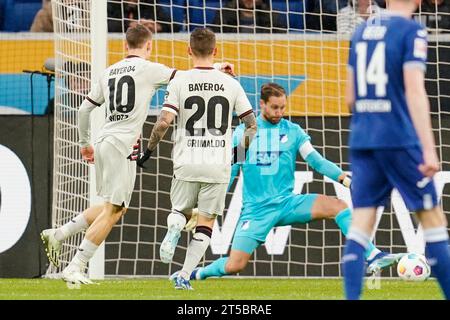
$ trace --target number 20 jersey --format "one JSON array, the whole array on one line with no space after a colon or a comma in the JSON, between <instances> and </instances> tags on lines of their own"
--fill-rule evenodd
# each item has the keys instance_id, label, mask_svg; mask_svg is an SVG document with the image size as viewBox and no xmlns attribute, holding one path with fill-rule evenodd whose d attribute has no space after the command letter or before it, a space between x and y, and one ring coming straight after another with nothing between
<instances>
[{"instance_id":1,"label":"number 20 jersey","mask_svg":"<svg viewBox=\"0 0 450 320\"><path fill-rule=\"evenodd\" d=\"M98 135L97 142L106 139L111 143L126 157L132 152L132 147L136 142L142 132L142 128L148 114L149 103L155 92L160 86L166 85L175 74L175 70L161 64L151 62L137 56L129 56L124 59L110 66L105 70L95 86L94 85L87 98L92 103L99 106L105 102L106 120Z\"/></svg>"},{"instance_id":2,"label":"number 20 jersey","mask_svg":"<svg viewBox=\"0 0 450 320\"><path fill-rule=\"evenodd\" d=\"M164 104L162 110L168 111L178 115L174 138L174 147L172 156L174 168L174 176L178 179L186 181L212 183L229 183L231 167L232 133L231 123L234 111L241 118L253 112L251 105L241 85L230 76L212 68L199 68L189 70L173 79L168 86Z\"/></svg>"},{"instance_id":3,"label":"number 20 jersey","mask_svg":"<svg viewBox=\"0 0 450 320\"><path fill-rule=\"evenodd\" d=\"M369 19L356 30L352 38L349 59L349 72L353 73L355 93L355 103L352 109L352 117L349 146L353 149L380 149L418 146L420 144L411 119L406 101L403 70L407 68L426 68L427 48L426 32L416 21L391 13L383 13Z\"/></svg>"}]
</instances>

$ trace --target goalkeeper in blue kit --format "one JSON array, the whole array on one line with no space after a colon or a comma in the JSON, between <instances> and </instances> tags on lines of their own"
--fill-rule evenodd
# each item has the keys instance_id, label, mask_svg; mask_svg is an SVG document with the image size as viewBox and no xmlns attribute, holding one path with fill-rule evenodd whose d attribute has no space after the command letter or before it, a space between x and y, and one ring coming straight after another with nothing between
<instances>
[{"instance_id":1,"label":"goalkeeper in blue kit","mask_svg":"<svg viewBox=\"0 0 450 320\"><path fill-rule=\"evenodd\" d=\"M446 217L437 204L437 196L432 177L439 170L439 166L429 112L429 102L426 94L424 76L426 68L427 49L426 30L410 18L417 7L415 0L389 0L387 12L370 18L358 28L352 38L349 57L346 99L353 112L349 141L351 168L353 173L352 198L354 210L352 224L347 236L343 259L343 269L346 299L360 299L364 270L364 254L370 245L369 238L375 226L376 207L384 205L394 187L398 190L409 210L416 213L423 228L425 244L425 253L434 275L437 279L446 298L450 300L450 261L449 240Z\"/></svg>"},{"instance_id":2,"label":"goalkeeper in blue kit","mask_svg":"<svg viewBox=\"0 0 450 320\"><path fill-rule=\"evenodd\" d=\"M241 169L244 177L243 197L243 209L235 232L229 257L224 257L203 268L196 268L191 275L192 281L238 273L245 267L255 249L264 242L272 227L299 224L304 224L314 220L323 219L334 219L343 233L347 234L351 221L351 213L344 201L329 196L316 194L293 194L296 159L298 151L307 163L318 172L349 187L351 182L350 177L334 164L322 157L313 147L308 136L300 126L283 118L286 104L286 94L284 88L274 83L269 83L262 86L260 103L261 113L257 120L258 131L247 153L245 161L233 165L232 169L231 182ZM374 272L392 265L400 259L401 255L388 254L380 251L371 243L364 253L369 266L368 270ZM238 145L245 128L241 125L236 128L233 137L233 145Z\"/></svg>"}]
</instances>

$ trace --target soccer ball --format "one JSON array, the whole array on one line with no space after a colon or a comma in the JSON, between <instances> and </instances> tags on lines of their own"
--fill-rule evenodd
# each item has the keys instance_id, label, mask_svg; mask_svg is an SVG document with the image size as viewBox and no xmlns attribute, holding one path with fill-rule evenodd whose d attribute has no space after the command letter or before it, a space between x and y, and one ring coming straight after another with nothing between
<instances>
[{"instance_id":1,"label":"soccer ball","mask_svg":"<svg viewBox=\"0 0 450 320\"><path fill-rule=\"evenodd\" d=\"M430 275L430 267L426 259L423 255L411 253L402 257L398 263L397 267L397 271L400 278L407 281L423 281L427 279Z\"/></svg>"}]
</instances>

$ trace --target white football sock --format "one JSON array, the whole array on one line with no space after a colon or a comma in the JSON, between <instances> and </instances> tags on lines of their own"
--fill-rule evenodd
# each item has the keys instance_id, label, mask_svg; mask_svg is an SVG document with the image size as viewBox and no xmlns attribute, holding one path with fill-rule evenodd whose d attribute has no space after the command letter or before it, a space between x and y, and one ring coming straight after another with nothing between
<instances>
[{"instance_id":1,"label":"white football sock","mask_svg":"<svg viewBox=\"0 0 450 320\"><path fill-rule=\"evenodd\" d=\"M74 266L80 268L84 268L95 253L96 249L99 247L87 239L83 239L83 240L69 266Z\"/></svg>"},{"instance_id":2,"label":"white football sock","mask_svg":"<svg viewBox=\"0 0 450 320\"><path fill-rule=\"evenodd\" d=\"M74 218L73 219L56 230L55 235L55 239L59 241L63 241L70 237L71 236L80 232L87 229L89 225L86 219L83 214L80 214Z\"/></svg>"},{"instance_id":3,"label":"white football sock","mask_svg":"<svg viewBox=\"0 0 450 320\"><path fill-rule=\"evenodd\" d=\"M194 269L199 263L204 255L210 243L212 230L208 227L204 226L200 226L196 228L196 232L193 237L188 246L184 264L180 274L184 278L189 280L191 274Z\"/></svg>"}]
</instances>

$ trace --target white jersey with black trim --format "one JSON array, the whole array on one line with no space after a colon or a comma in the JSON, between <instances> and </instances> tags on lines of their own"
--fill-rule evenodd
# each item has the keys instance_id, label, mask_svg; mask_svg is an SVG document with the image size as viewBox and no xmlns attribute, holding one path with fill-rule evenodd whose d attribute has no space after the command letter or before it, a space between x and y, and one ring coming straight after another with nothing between
<instances>
[{"instance_id":1,"label":"white jersey with black trim","mask_svg":"<svg viewBox=\"0 0 450 320\"><path fill-rule=\"evenodd\" d=\"M168 111L178 115L174 137L173 161L175 177L179 180L212 183L228 183L230 176L232 141L232 131L231 122L234 111L241 118L253 112L252 107L242 87L237 80L211 67L212 68L195 68L177 76L168 86L164 104L162 110Z\"/></svg>"},{"instance_id":2,"label":"white jersey with black trim","mask_svg":"<svg viewBox=\"0 0 450 320\"><path fill-rule=\"evenodd\" d=\"M102 141L106 138L126 157L132 152L132 148L141 134L142 128L148 113L149 104L155 92L160 86L168 84L170 80L174 77L176 70L158 63L154 63L137 56L129 56L124 59L112 65L105 70L96 85L95 84L86 99L95 105L99 106L104 103L106 104L106 121L100 131L96 142Z\"/></svg>"}]
</instances>

